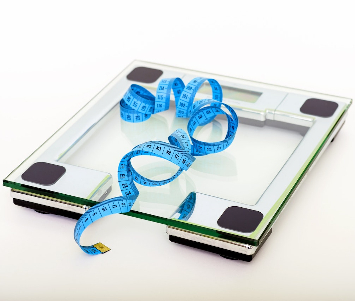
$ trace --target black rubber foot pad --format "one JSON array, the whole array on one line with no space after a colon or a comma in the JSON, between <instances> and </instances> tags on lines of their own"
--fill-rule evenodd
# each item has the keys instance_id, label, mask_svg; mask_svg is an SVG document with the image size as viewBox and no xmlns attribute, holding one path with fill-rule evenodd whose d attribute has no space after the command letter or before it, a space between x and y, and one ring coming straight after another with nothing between
<instances>
[{"instance_id":1,"label":"black rubber foot pad","mask_svg":"<svg viewBox=\"0 0 355 301\"><path fill-rule=\"evenodd\" d=\"M231 206L226 209L220 217L217 222L220 227L233 230L238 232L249 233L254 231L262 220L264 215L258 211L240 207L236 206Z\"/></svg>"},{"instance_id":2,"label":"black rubber foot pad","mask_svg":"<svg viewBox=\"0 0 355 301\"><path fill-rule=\"evenodd\" d=\"M23 180L34 183L46 186L49 186L54 184L63 176L66 171L66 169L62 166L57 165L44 162L36 162L27 169L21 176Z\"/></svg>"},{"instance_id":3,"label":"black rubber foot pad","mask_svg":"<svg viewBox=\"0 0 355 301\"><path fill-rule=\"evenodd\" d=\"M128 74L127 77L128 80L140 82L145 83L152 83L156 81L163 73L163 71L156 69L144 67L137 67Z\"/></svg>"},{"instance_id":4,"label":"black rubber foot pad","mask_svg":"<svg viewBox=\"0 0 355 301\"><path fill-rule=\"evenodd\" d=\"M311 98L306 100L300 109L301 113L322 117L331 117L334 113L338 107L338 105L336 102L323 100L321 99Z\"/></svg>"}]
</instances>

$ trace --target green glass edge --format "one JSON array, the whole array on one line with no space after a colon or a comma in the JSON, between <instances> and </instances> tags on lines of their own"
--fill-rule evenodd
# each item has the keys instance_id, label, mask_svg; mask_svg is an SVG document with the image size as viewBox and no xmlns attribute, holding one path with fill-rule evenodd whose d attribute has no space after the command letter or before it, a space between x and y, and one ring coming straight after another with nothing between
<instances>
[{"instance_id":1,"label":"green glass edge","mask_svg":"<svg viewBox=\"0 0 355 301\"><path fill-rule=\"evenodd\" d=\"M89 206L93 206L97 204L97 202L90 200L77 197L47 190L39 188L35 189L29 186L9 181L5 179L3 181L3 186L9 187L16 190L27 192L31 194L44 196L47 197L65 201L76 204L84 205Z\"/></svg>"},{"instance_id":2,"label":"green glass edge","mask_svg":"<svg viewBox=\"0 0 355 301\"><path fill-rule=\"evenodd\" d=\"M245 243L256 246L258 245L258 240L238 236L231 233L223 233L211 228L209 228L194 224L185 221L181 221L174 219L169 219L144 213L132 210L129 212L124 214L129 216L138 218L178 228L208 236L222 239ZM3 185L19 191L27 192L34 195L37 195L65 201L70 203L79 204L91 207L97 204L97 202L64 194L50 191L38 188L34 189L28 186L17 183L11 182L7 180L3 180Z\"/></svg>"},{"instance_id":3,"label":"green glass edge","mask_svg":"<svg viewBox=\"0 0 355 301\"><path fill-rule=\"evenodd\" d=\"M241 237L236 235L225 233L220 232L212 228L205 227L184 221L182 221L175 219L168 219L131 210L131 211L124 214L126 215L147 220L154 222L181 229L207 236L214 238L228 240L237 242L244 243L255 246L259 245L258 244L258 240L245 237Z\"/></svg>"}]
</instances>

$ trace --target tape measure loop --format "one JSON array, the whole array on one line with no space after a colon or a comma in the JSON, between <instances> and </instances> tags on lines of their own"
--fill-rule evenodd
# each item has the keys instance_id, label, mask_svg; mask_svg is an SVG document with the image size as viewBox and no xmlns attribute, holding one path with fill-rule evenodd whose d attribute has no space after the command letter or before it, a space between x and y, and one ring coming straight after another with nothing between
<instances>
[{"instance_id":1,"label":"tape measure loop","mask_svg":"<svg viewBox=\"0 0 355 301\"><path fill-rule=\"evenodd\" d=\"M134 203L130 201L123 197L116 197L104 201L92 207L81 216L78 221L74 229L74 238L77 243L84 252L91 255L96 255L104 253L110 250L110 249L101 243L97 243L93 245L89 246L80 246L80 239L83 232L88 226L98 219L106 216L111 214L120 213L125 213L130 211Z\"/></svg>"},{"instance_id":2,"label":"tape measure loop","mask_svg":"<svg viewBox=\"0 0 355 301\"><path fill-rule=\"evenodd\" d=\"M105 216L117 213L125 213L130 211L139 194L136 184L153 187L168 184L178 177L183 171L187 171L195 160L195 156L202 156L219 152L224 150L233 142L238 126L238 117L234 110L226 104L222 103L223 95L221 85L215 80L202 77L196 77L185 86L181 78L164 78L158 84L156 96L143 87L135 84L131 85L120 101L120 114L123 120L134 123L146 121L152 115L169 109L171 89L174 93L176 109L176 116L184 118L190 117L187 126L187 132L181 129L175 130L168 138L169 143L161 141L149 141L136 146L120 160L117 171L118 181L121 190L122 196L106 200L92 207L81 216L74 229L74 239L85 253L93 255L105 253L111 249L100 243L85 247L80 245L80 237L88 225ZM170 161L179 167L178 171L170 178L158 181L149 179L139 174L132 165L131 160L135 157L144 155L155 156ZM226 115L228 125L228 129L224 140L210 143L197 140L192 136L198 126L203 126L214 120L216 116L221 114ZM179 208L180 220L187 220L192 214L196 198L194 193L190 193ZM193 102L199 89L208 80L212 90L212 99L203 99Z\"/></svg>"},{"instance_id":3,"label":"tape measure loop","mask_svg":"<svg viewBox=\"0 0 355 301\"><path fill-rule=\"evenodd\" d=\"M211 105L219 108L223 98L223 92L221 86L216 80L202 77L197 77L192 80L185 86L183 82L180 78L165 78L160 81L157 87L156 96L155 96L145 88L135 84L132 84L125 94L120 102L121 112L121 116L123 120L134 123L138 122L142 122L148 119L152 115L169 109L171 90L173 90L176 108L176 116L182 118L189 118L193 113L193 104L196 94L201 86L208 80L212 90L212 100L216 102Z\"/></svg>"},{"instance_id":4,"label":"tape measure loop","mask_svg":"<svg viewBox=\"0 0 355 301\"><path fill-rule=\"evenodd\" d=\"M224 111L220 108L213 106L204 107L209 104L215 104L214 100L203 100L196 104L194 112L189 121L187 127L190 138L192 142L192 150L191 154L194 156L202 156L223 151L232 143L239 123L238 118L234 110L229 106L224 103L221 103L221 106L225 107L230 114ZM225 114L228 122L228 129L224 140L217 142L210 143L201 141L192 137L197 127L205 125L213 120L218 114Z\"/></svg>"},{"instance_id":5,"label":"tape measure loop","mask_svg":"<svg viewBox=\"0 0 355 301\"><path fill-rule=\"evenodd\" d=\"M208 81L211 87L212 91L212 99L217 102L221 103L223 98L223 94L222 89L219 83L215 80L202 77L198 77L193 79L192 79L184 89L178 102L176 105L177 117L187 118L191 116L192 112L193 102L195 98L197 92L204 82ZM220 105L214 104L218 107Z\"/></svg>"}]
</instances>

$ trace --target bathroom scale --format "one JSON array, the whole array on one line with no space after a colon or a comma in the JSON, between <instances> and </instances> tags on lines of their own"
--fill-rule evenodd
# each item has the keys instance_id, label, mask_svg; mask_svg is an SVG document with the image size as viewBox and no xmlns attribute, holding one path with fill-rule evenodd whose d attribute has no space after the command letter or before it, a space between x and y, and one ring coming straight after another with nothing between
<instances>
[{"instance_id":1,"label":"bathroom scale","mask_svg":"<svg viewBox=\"0 0 355 301\"><path fill-rule=\"evenodd\" d=\"M175 67L136 60L128 66L79 111L25 160L3 182L4 186L10 187L14 204L36 210L41 213L50 213L78 219L92 207L105 200L121 195L118 179L117 168L121 158L136 146L147 141L167 141L169 135L178 129L187 129L189 119L176 117L175 100L173 92L170 99L170 109L153 115L143 122L129 122L121 118L120 102L131 85L140 85L156 96L159 83L163 78L179 78L186 84L198 76L218 81L223 91L223 102L232 108L238 116L239 123L233 142L224 151L197 158L188 170L166 185L153 187L139 185L139 197L135 200L132 209L124 215L164 224L170 241L219 254L225 258L251 261L271 234L274 223L310 170L344 124L352 100L344 98ZM133 159L134 168L143 176L157 181L172 177L178 170L178 166L160 158L151 156L141 156ZM193 136L199 140L209 142L221 141L228 130L228 119L219 114L209 123L197 128ZM207 80L198 89L195 100L210 99L213 92L210 84Z\"/></svg>"}]
</instances>

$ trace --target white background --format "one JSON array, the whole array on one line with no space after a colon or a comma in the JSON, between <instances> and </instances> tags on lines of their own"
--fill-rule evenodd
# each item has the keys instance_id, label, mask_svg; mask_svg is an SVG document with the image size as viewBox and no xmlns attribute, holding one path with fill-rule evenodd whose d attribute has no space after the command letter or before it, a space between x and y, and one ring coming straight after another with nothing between
<instances>
[{"instance_id":1,"label":"white background","mask_svg":"<svg viewBox=\"0 0 355 301\"><path fill-rule=\"evenodd\" d=\"M0 1L0 177L4 178L126 66L134 59L139 59L286 86L353 98L355 94L355 47L354 2L270 1L146 1L30 1ZM355 109L351 107L346 125L318 162L279 219L271 236L252 263L226 260L216 255L170 243L164 226L124 216L111 216L99 221L84 234L84 242L102 241L113 249L109 253L94 257L86 256L73 241L74 220L42 214L12 205L9 188L0 189L0 300L263 300L355 300L355 199L354 195Z\"/></svg>"}]
</instances>

